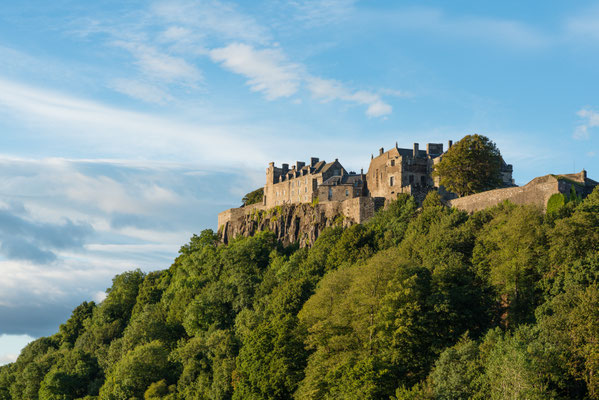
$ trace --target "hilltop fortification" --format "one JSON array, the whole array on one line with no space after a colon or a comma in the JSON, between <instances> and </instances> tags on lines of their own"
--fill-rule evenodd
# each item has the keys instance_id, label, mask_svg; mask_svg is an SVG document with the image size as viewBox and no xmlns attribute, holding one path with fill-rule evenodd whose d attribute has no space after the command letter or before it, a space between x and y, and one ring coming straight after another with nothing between
<instances>
[{"instance_id":1,"label":"hilltop fortification","mask_svg":"<svg viewBox=\"0 0 599 400\"><path fill-rule=\"evenodd\" d=\"M441 161L446 152L442 143L427 143L425 151L415 142L412 149L400 148L396 145L387 151L380 147L377 157L372 154L367 173L348 172L338 160L328 162L312 156L309 163L298 161L290 168L288 163L278 167L271 161L266 171L266 179L262 203L226 210L218 215L219 232L224 243L239 235L249 236L260 230L268 229L276 234L279 239L286 243L298 242L302 245L310 245L324 228L335 225L349 225L363 222L372 217L378 209L401 194L410 194L420 204L429 191L437 189L448 205L470 212L481 210L507 200L517 204L532 204L544 209L550 196L556 193L568 194L573 190L584 198L598 183L586 177L585 170L578 174L560 175L548 175L534 179L525 186L517 187L512 178L513 166L502 161L501 173L504 188L489 191L459 198L456 194L447 192L432 175L434 165ZM452 148L452 141L448 141L448 149Z\"/></svg>"}]
</instances>

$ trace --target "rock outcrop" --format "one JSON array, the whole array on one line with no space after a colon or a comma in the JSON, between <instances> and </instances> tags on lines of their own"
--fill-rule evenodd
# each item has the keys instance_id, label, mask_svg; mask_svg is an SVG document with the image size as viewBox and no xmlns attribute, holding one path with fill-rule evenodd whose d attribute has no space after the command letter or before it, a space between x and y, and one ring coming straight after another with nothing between
<instances>
[{"instance_id":1,"label":"rock outcrop","mask_svg":"<svg viewBox=\"0 0 599 400\"><path fill-rule=\"evenodd\" d=\"M219 214L218 233L223 243L227 243L237 236L251 236L260 231L268 230L274 233L279 241L285 244L297 243L301 246L311 246L325 228L333 226L341 226L346 227L357 223L361 223L373 216L376 210L384 205L384 199L375 199L368 197L361 197L339 202L329 202L318 204L291 204L267 208L262 205L253 205L245 207L227 210Z\"/></svg>"}]
</instances>

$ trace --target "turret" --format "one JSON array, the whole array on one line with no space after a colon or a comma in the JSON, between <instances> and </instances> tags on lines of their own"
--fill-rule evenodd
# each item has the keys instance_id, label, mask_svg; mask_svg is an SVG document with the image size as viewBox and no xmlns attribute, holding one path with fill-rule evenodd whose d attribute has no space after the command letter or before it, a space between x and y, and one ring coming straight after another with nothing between
<instances>
[{"instance_id":1,"label":"turret","mask_svg":"<svg viewBox=\"0 0 599 400\"><path fill-rule=\"evenodd\" d=\"M414 143L413 146L413 158L417 158L418 157L419 149L419 145L418 143Z\"/></svg>"}]
</instances>

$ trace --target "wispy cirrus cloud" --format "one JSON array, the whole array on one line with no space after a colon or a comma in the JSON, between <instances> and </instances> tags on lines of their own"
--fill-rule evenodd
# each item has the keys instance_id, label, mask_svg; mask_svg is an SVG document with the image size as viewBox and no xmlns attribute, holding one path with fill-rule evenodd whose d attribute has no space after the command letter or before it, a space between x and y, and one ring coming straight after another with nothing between
<instances>
[{"instance_id":1,"label":"wispy cirrus cloud","mask_svg":"<svg viewBox=\"0 0 599 400\"><path fill-rule=\"evenodd\" d=\"M595 6L585 10L585 11L576 15L569 16L564 22L564 28L566 35L577 42L584 41L599 41L599 7Z\"/></svg>"},{"instance_id":2,"label":"wispy cirrus cloud","mask_svg":"<svg viewBox=\"0 0 599 400\"><path fill-rule=\"evenodd\" d=\"M159 159L186 148L189 159L197 159L208 165L225 165L233 161L238 162L237 154L248 152L243 162L250 162L264 158L260 146L237 132L231 127L209 124L195 124L186 122L173 117L163 117L111 106L91 100L7 80L0 78L0 109L10 110L11 118L19 118L37 126L43 126L47 135L51 132L70 144L83 143L98 150L105 150L117 158L126 158L141 151L148 157Z\"/></svg>"},{"instance_id":3,"label":"wispy cirrus cloud","mask_svg":"<svg viewBox=\"0 0 599 400\"><path fill-rule=\"evenodd\" d=\"M589 139L590 135L590 130L593 128L599 127L599 112L594 111L588 108L583 108L576 113L582 119L582 123L577 126L574 131L573 136L576 139L580 140Z\"/></svg>"},{"instance_id":4,"label":"wispy cirrus cloud","mask_svg":"<svg viewBox=\"0 0 599 400\"><path fill-rule=\"evenodd\" d=\"M141 43L122 41L116 41L114 44L127 50L134 56L142 74L161 82L170 83L175 83L195 87L202 79L202 74L198 68L181 57L173 56L159 50L154 47Z\"/></svg>"},{"instance_id":5,"label":"wispy cirrus cloud","mask_svg":"<svg viewBox=\"0 0 599 400\"><path fill-rule=\"evenodd\" d=\"M130 97L150 103L164 104L170 101L174 100L173 96L156 85L151 84L134 79L117 78L109 82L109 86L115 90Z\"/></svg>"},{"instance_id":6,"label":"wispy cirrus cloud","mask_svg":"<svg viewBox=\"0 0 599 400\"><path fill-rule=\"evenodd\" d=\"M293 1L289 4L297 9L296 18L309 26L316 26L327 25L333 23L337 23L349 19L355 11L355 4L358 0L310 0L306 1Z\"/></svg>"},{"instance_id":7,"label":"wispy cirrus cloud","mask_svg":"<svg viewBox=\"0 0 599 400\"><path fill-rule=\"evenodd\" d=\"M240 11L238 6L230 3L215 1L178 0L173 2L159 1L146 10L139 22L118 27L104 26L100 23L95 24L95 30L102 29L111 39L108 43L128 51L145 79L115 78L110 81L109 87L132 98L148 102L162 104L172 101L174 97L170 90L172 85L195 90L203 80L203 74L198 66L204 56L227 71L244 76L250 91L262 93L267 101L301 95L301 87L306 86L316 99L323 100L311 89L319 85L314 81L327 79L310 75L308 66L290 59L282 47L276 42L270 29L262 25L254 18ZM392 107L382 99L382 95L396 96L382 90L374 92L365 90L344 88L343 82L331 80L337 89L345 93L334 96L334 100L366 106L366 115L370 117L380 117L392 113ZM321 19L341 19L350 14L354 2L345 0L320 0L304 3L291 3L291 7L299 12L298 17L317 23Z\"/></svg>"},{"instance_id":8,"label":"wispy cirrus cloud","mask_svg":"<svg viewBox=\"0 0 599 400\"><path fill-rule=\"evenodd\" d=\"M379 117L387 115L392 112L392 107L383 101L380 95L370 92L361 90L352 92L345 87L339 82L334 80L311 77L307 80L309 90L315 98L324 102L328 102L334 100L342 100L367 106L366 114L371 117Z\"/></svg>"},{"instance_id":9,"label":"wispy cirrus cloud","mask_svg":"<svg viewBox=\"0 0 599 400\"><path fill-rule=\"evenodd\" d=\"M273 39L270 31L259 23L252 17L240 11L238 6L232 3L213 0L202 1L192 0L157 1L150 7L150 13L153 17L158 19L159 23L165 22L178 25L177 30L188 29L187 34L197 35L198 38L203 38L208 42L216 40L241 41L256 44L267 44Z\"/></svg>"},{"instance_id":10,"label":"wispy cirrus cloud","mask_svg":"<svg viewBox=\"0 0 599 400\"><path fill-rule=\"evenodd\" d=\"M220 63L226 68L238 74L245 75L248 79L247 83L251 90L263 92L268 100L272 100L282 97L289 97L297 92L300 81L302 67L288 61L280 49L274 48L256 50L250 45L239 43L234 43L225 47L212 50L209 55L213 61Z\"/></svg>"},{"instance_id":11,"label":"wispy cirrus cloud","mask_svg":"<svg viewBox=\"0 0 599 400\"><path fill-rule=\"evenodd\" d=\"M350 90L339 81L311 76L305 72L306 67L288 61L281 49L277 48L263 49L255 49L249 45L238 43L234 43L223 48L215 49L210 52L211 58L233 72L248 77L247 85L254 91L263 92L268 100L291 96L297 93L301 84L305 84L313 97L323 102L338 100L367 106L366 114L370 117L380 117L392 113L392 107L381 99L379 94L363 90Z\"/></svg>"}]
</instances>

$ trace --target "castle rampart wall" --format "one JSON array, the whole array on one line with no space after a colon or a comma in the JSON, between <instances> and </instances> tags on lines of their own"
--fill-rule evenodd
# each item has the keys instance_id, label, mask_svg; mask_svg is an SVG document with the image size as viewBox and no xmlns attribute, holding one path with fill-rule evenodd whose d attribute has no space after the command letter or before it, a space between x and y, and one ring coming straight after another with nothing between
<instances>
[{"instance_id":1,"label":"castle rampart wall","mask_svg":"<svg viewBox=\"0 0 599 400\"><path fill-rule=\"evenodd\" d=\"M494 206L506 200L519 205L534 205L544 210L550 197L556 193L568 193L569 185L565 184L563 180L559 180L555 177L551 175L548 175L536 178L524 186L520 187L514 187L492 190L447 201L448 205L465 211L470 213Z\"/></svg>"}]
</instances>

